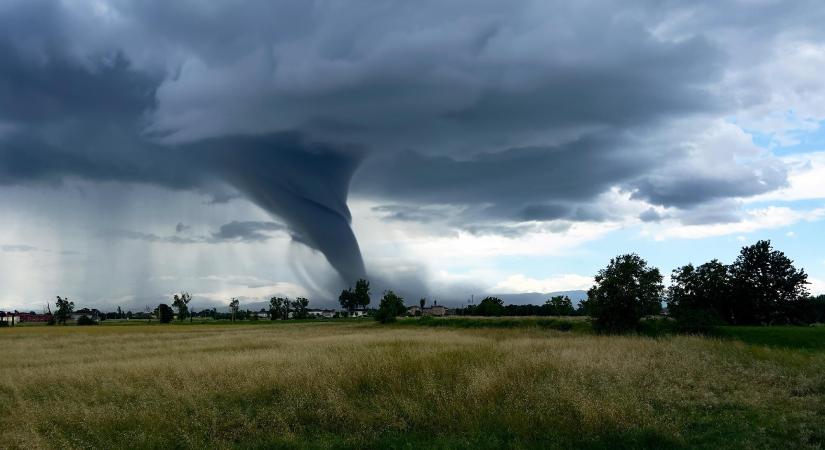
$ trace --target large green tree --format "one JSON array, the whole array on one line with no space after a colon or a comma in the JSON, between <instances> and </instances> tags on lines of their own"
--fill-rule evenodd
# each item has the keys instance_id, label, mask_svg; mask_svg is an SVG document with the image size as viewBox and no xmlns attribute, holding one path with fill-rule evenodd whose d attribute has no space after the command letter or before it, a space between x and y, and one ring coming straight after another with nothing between
<instances>
[{"instance_id":1,"label":"large green tree","mask_svg":"<svg viewBox=\"0 0 825 450\"><path fill-rule=\"evenodd\" d=\"M403 299L391 290L385 292L380 302L378 310L375 317L376 320L382 323L394 322L396 318L406 312L406 307L404 304Z\"/></svg>"},{"instance_id":2,"label":"large green tree","mask_svg":"<svg viewBox=\"0 0 825 450\"><path fill-rule=\"evenodd\" d=\"M554 296L547 300L544 305L549 315L560 316L566 316L573 315L575 312L571 299L567 296L558 295L560 296Z\"/></svg>"},{"instance_id":3,"label":"large green tree","mask_svg":"<svg viewBox=\"0 0 825 450\"><path fill-rule=\"evenodd\" d=\"M673 270L671 276L671 284L668 289L668 310L670 315L677 320L681 328L690 331L703 332L720 322L732 320L731 284L728 266L715 259L696 267L689 264Z\"/></svg>"},{"instance_id":4,"label":"large green tree","mask_svg":"<svg viewBox=\"0 0 825 450\"><path fill-rule=\"evenodd\" d=\"M184 292L179 295L175 294L173 297L173 301L172 306L178 310L178 320L182 322L188 316L189 312L188 305L192 298L190 294L186 292Z\"/></svg>"},{"instance_id":5,"label":"large green tree","mask_svg":"<svg viewBox=\"0 0 825 450\"><path fill-rule=\"evenodd\" d=\"M593 325L598 332L614 333L631 331L637 328L641 317L660 312L663 291L662 276L657 268L649 267L646 261L636 254L623 254L612 259L606 268L600 270L595 277L595 285L588 291L587 308L594 320Z\"/></svg>"},{"instance_id":6,"label":"large green tree","mask_svg":"<svg viewBox=\"0 0 825 450\"><path fill-rule=\"evenodd\" d=\"M270 299L269 304L269 312L270 320L276 320L281 318L282 310L284 301L288 301L287 299L275 296Z\"/></svg>"},{"instance_id":7,"label":"large green tree","mask_svg":"<svg viewBox=\"0 0 825 450\"><path fill-rule=\"evenodd\" d=\"M344 310L351 311L354 309L354 302L353 298L355 293L350 289L344 289L339 296L339 303Z\"/></svg>"},{"instance_id":8,"label":"large green tree","mask_svg":"<svg viewBox=\"0 0 825 450\"><path fill-rule=\"evenodd\" d=\"M308 311L309 299L302 297L298 297L292 304L293 314L293 318L298 319L306 319L308 316Z\"/></svg>"},{"instance_id":9,"label":"large green tree","mask_svg":"<svg viewBox=\"0 0 825 450\"><path fill-rule=\"evenodd\" d=\"M359 279L356 283L353 300L356 308L366 308L369 304L371 300L370 295L370 283L365 279Z\"/></svg>"},{"instance_id":10,"label":"large green tree","mask_svg":"<svg viewBox=\"0 0 825 450\"><path fill-rule=\"evenodd\" d=\"M235 321L238 313L240 304L239 305L239 300L236 298L232 298L229 304L229 306L231 314L231 321Z\"/></svg>"},{"instance_id":11,"label":"large green tree","mask_svg":"<svg viewBox=\"0 0 825 450\"><path fill-rule=\"evenodd\" d=\"M358 308L364 308L370 304L370 288L369 281L360 278L356 283L355 289L344 289L339 296L339 302L342 308L350 312Z\"/></svg>"},{"instance_id":12,"label":"large green tree","mask_svg":"<svg viewBox=\"0 0 825 450\"><path fill-rule=\"evenodd\" d=\"M54 316L57 322L65 325L66 321L70 318L72 313L74 309L74 303L67 298L62 298L59 296L57 296L56 305L56 310Z\"/></svg>"},{"instance_id":13,"label":"large green tree","mask_svg":"<svg viewBox=\"0 0 825 450\"><path fill-rule=\"evenodd\" d=\"M174 315L174 311L169 305L165 304L160 304L156 310L158 318L160 323L169 323L173 321Z\"/></svg>"},{"instance_id":14,"label":"large green tree","mask_svg":"<svg viewBox=\"0 0 825 450\"><path fill-rule=\"evenodd\" d=\"M478 315L485 316L499 316L504 315L505 310L504 307L503 300L499 298L495 297L485 297L474 309L474 313Z\"/></svg>"},{"instance_id":15,"label":"large green tree","mask_svg":"<svg viewBox=\"0 0 825 450\"><path fill-rule=\"evenodd\" d=\"M783 252L773 249L769 240L762 240L753 245L743 247L737 259L730 267L730 274L732 286L731 322L741 325L785 323L798 322L808 295L807 285L807 275L804 270L795 268L792 261Z\"/></svg>"}]
</instances>

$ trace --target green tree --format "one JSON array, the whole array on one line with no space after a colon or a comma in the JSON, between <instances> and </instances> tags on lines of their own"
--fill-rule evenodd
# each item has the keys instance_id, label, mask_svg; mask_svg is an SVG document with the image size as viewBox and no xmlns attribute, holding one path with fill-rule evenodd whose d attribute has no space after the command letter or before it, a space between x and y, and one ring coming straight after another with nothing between
<instances>
[{"instance_id":1,"label":"green tree","mask_svg":"<svg viewBox=\"0 0 825 450\"><path fill-rule=\"evenodd\" d=\"M171 323L174 317L174 312L172 308L168 305L164 303L158 305L156 312L160 323Z\"/></svg>"},{"instance_id":2,"label":"green tree","mask_svg":"<svg viewBox=\"0 0 825 450\"><path fill-rule=\"evenodd\" d=\"M825 295L820 295L817 297L813 297L809 299L810 311L809 319L808 321L812 323L825 323Z\"/></svg>"},{"instance_id":3,"label":"green tree","mask_svg":"<svg viewBox=\"0 0 825 450\"><path fill-rule=\"evenodd\" d=\"M57 296L56 306L56 310L54 315L58 323L65 325L66 321L70 318L75 306L68 298L62 298L59 296Z\"/></svg>"},{"instance_id":4,"label":"green tree","mask_svg":"<svg viewBox=\"0 0 825 450\"><path fill-rule=\"evenodd\" d=\"M299 297L292 303L293 313L293 318L298 319L306 319L308 316L308 309L309 301L307 298Z\"/></svg>"},{"instance_id":5,"label":"green tree","mask_svg":"<svg viewBox=\"0 0 825 450\"><path fill-rule=\"evenodd\" d=\"M731 302L731 285L728 267L715 259L695 268L691 263L673 270L671 276L671 284L668 289L668 312L675 319L682 330L696 332L706 332L723 320L732 321Z\"/></svg>"},{"instance_id":6,"label":"green tree","mask_svg":"<svg viewBox=\"0 0 825 450\"><path fill-rule=\"evenodd\" d=\"M356 283L355 289L353 297L353 303L356 308L366 308L369 304L371 300L370 297L370 286L369 281L363 279L359 279Z\"/></svg>"},{"instance_id":7,"label":"green tree","mask_svg":"<svg viewBox=\"0 0 825 450\"><path fill-rule=\"evenodd\" d=\"M423 316L426 303L426 299L425 298L421 298L419 301L420 309L416 314L416 315Z\"/></svg>"},{"instance_id":8,"label":"green tree","mask_svg":"<svg viewBox=\"0 0 825 450\"><path fill-rule=\"evenodd\" d=\"M550 315L559 316L566 316L573 315L575 312L571 299L567 296L558 295L560 296L553 296L545 302L545 306Z\"/></svg>"},{"instance_id":9,"label":"green tree","mask_svg":"<svg viewBox=\"0 0 825 450\"><path fill-rule=\"evenodd\" d=\"M795 268L792 260L786 257L783 252L773 249L769 240L762 240L751 246L743 247L737 259L730 267L730 273L732 284L732 322L739 325L746 325L800 322L799 312L803 310L808 293L806 286L807 282L807 275L804 270Z\"/></svg>"},{"instance_id":10,"label":"green tree","mask_svg":"<svg viewBox=\"0 0 825 450\"><path fill-rule=\"evenodd\" d=\"M483 316L499 316L503 315L505 311L503 301L502 299L495 297L485 297L475 308L475 314Z\"/></svg>"},{"instance_id":11,"label":"green tree","mask_svg":"<svg viewBox=\"0 0 825 450\"><path fill-rule=\"evenodd\" d=\"M624 254L611 259L610 263L595 276L595 284L588 292L587 308L594 320L594 329L600 332L614 333L630 331L637 328L640 319L646 315L660 312L663 289L662 276L657 268L648 267L648 263L637 254Z\"/></svg>"},{"instance_id":12,"label":"green tree","mask_svg":"<svg viewBox=\"0 0 825 450\"><path fill-rule=\"evenodd\" d=\"M229 306L231 313L231 320L233 323L236 319L237 314L239 309L239 300L236 298L232 298L229 304Z\"/></svg>"},{"instance_id":13,"label":"green tree","mask_svg":"<svg viewBox=\"0 0 825 450\"><path fill-rule=\"evenodd\" d=\"M370 299L369 282L364 279L359 279L356 283L355 289L344 289L339 296L339 302L342 308L346 310L350 313L357 308L363 308L370 304Z\"/></svg>"},{"instance_id":14,"label":"green tree","mask_svg":"<svg viewBox=\"0 0 825 450\"><path fill-rule=\"evenodd\" d=\"M343 309L351 312L355 307L354 300L354 292L350 289L344 289L339 296L339 303Z\"/></svg>"},{"instance_id":15,"label":"green tree","mask_svg":"<svg viewBox=\"0 0 825 450\"><path fill-rule=\"evenodd\" d=\"M272 297L269 303L270 307L269 310L270 320L275 320L280 319L282 315L283 303L288 300L284 298L278 297Z\"/></svg>"},{"instance_id":16,"label":"green tree","mask_svg":"<svg viewBox=\"0 0 825 450\"><path fill-rule=\"evenodd\" d=\"M284 320L288 320L290 317L290 312L292 308L292 303L287 296L283 300L281 310L281 318Z\"/></svg>"},{"instance_id":17,"label":"green tree","mask_svg":"<svg viewBox=\"0 0 825 450\"><path fill-rule=\"evenodd\" d=\"M191 300L191 296L188 292L184 292L179 295L176 293L173 297L173 301L172 306L178 310L178 320L182 322L188 314L188 304Z\"/></svg>"},{"instance_id":18,"label":"green tree","mask_svg":"<svg viewBox=\"0 0 825 450\"><path fill-rule=\"evenodd\" d=\"M382 323L394 322L398 316L403 314L406 310L403 300L403 298L397 295L391 290L385 292L380 302L378 310L375 317L376 320Z\"/></svg>"}]
</instances>

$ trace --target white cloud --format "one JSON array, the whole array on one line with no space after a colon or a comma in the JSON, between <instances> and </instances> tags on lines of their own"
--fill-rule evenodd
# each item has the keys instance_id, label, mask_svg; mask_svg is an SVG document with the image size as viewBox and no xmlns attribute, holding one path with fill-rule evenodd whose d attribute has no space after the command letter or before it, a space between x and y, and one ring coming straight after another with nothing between
<instances>
[{"instance_id":1,"label":"white cloud","mask_svg":"<svg viewBox=\"0 0 825 450\"><path fill-rule=\"evenodd\" d=\"M219 290L208 292L200 292L191 294L197 298L204 298L216 302L228 304L230 299L235 297L247 300L264 300L269 298L274 295L281 295L291 297L309 296L307 292L302 286L287 282L279 282L271 285L253 287L234 284L230 284L225 286Z\"/></svg>"},{"instance_id":2,"label":"white cloud","mask_svg":"<svg viewBox=\"0 0 825 450\"><path fill-rule=\"evenodd\" d=\"M781 158L788 169L788 187L750 198L745 201L749 202L776 201L793 201L811 199L820 199L825 198L825 152L814 152L787 156Z\"/></svg>"},{"instance_id":3,"label":"white cloud","mask_svg":"<svg viewBox=\"0 0 825 450\"><path fill-rule=\"evenodd\" d=\"M664 240L669 238L696 239L734 234L748 233L763 229L776 229L803 221L816 221L825 217L825 208L820 208L809 210L796 210L785 207L770 206L766 208L747 210L742 220L738 222L700 225L682 225L666 226L655 234L655 240Z\"/></svg>"},{"instance_id":4,"label":"white cloud","mask_svg":"<svg viewBox=\"0 0 825 450\"><path fill-rule=\"evenodd\" d=\"M539 279L527 277L521 274L510 276L496 284L490 291L500 293L528 293L535 292L544 293L557 291L578 290L585 290L591 287L594 281L593 277L576 274L565 274L553 275L547 278Z\"/></svg>"},{"instance_id":5,"label":"white cloud","mask_svg":"<svg viewBox=\"0 0 825 450\"><path fill-rule=\"evenodd\" d=\"M821 295L825 294L825 280L817 278L812 278L808 278L809 285L808 287L811 294L814 295Z\"/></svg>"},{"instance_id":6,"label":"white cloud","mask_svg":"<svg viewBox=\"0 0 825 450\"><path fill-rule=\"evenodd\" d=\"M354 222L353 226L367 260L385 257L397 257L402 254L415 261L429 261L437 266L444 262L463 262L477 259L516 255L523 256L562 255L584 243L599 239L623 226L618 222L525 222L518 225L526 226L524 234L509 236L497 234L475 234L440 223L387 222L371 209L378 205L361 199L351 202Z\"/></svg>"}]
</instances>

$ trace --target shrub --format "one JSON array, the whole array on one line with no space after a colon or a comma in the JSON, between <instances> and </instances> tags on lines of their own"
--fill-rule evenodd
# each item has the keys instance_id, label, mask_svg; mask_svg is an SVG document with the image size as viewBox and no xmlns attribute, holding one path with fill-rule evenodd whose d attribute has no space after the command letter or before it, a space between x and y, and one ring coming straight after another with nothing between
<instances>
[{"instance_id":1,"label":"shrub","mask_svg":"<svg viewBox=\"0 0 825 450\"><path fill-rule=\"evenodd\" d=\"M160 304L157 310L158 317L160 323L169 323L173 320L174 314L173 309L166 304Z\"/></svg>"},{"instance_id":2,"label":"shrub","mask_svg":"<svg viewBox=\"0 0 825 450\"><path fill-rule=\"evenodd\" d=\"M683 333L698 334L712 334L716 327L726 324L714 309L696 309L694 310L682 310L676 321L676 330Z\"/></svg>"},{"instance_id":3,"label":"shrub","mask_svg":"<svg viewBox=\"0 0 825 450\"><path fill-rule=\"evenodd\" d=\"M77 325L80 326L98 325L98 322L96 321L92 318L85 315L82 315L77 321Z\"/></svg>"}]
</instances>

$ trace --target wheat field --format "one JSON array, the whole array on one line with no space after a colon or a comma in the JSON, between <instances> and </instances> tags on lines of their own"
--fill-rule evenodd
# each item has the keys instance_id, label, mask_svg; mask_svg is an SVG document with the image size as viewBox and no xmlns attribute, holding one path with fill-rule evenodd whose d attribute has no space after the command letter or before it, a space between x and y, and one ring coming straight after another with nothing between
<instances>
[{"instance_id":1,"label":"wheat field","mask_svg":"<svg viewBox=\"0 0 825 450\"><path fill-rule=\"evenodd\" d=\"M825 353L754 346L735 341L683 336L661 338L600 336L540 329L455 329L391 326L356 321L243 325L154 325L78 327L20 327L0 330L2 361L0 368L0 448L621 448L822 448L825 444Z\"/></svg>"}]
</instances>

